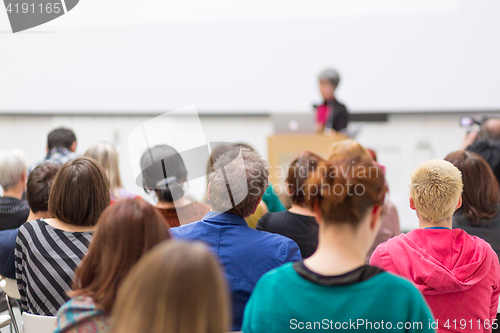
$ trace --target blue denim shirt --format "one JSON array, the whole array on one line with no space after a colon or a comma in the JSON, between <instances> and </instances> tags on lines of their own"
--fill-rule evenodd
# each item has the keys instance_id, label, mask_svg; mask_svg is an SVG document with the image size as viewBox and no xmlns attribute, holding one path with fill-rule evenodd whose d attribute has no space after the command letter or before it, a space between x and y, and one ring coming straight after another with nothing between
<instances>
[{"instance_id":1,"label":"blue denim shirt","mask_svg":"<svg viewBox=\"0 0 500 333\"><path fill-rule=\"evenodd\" d=\"M283 236L253 229L249 227L244 219L233 214L216 212L211 211L200 221L170 229L173 236L178 239L197 240L202 241L208 244L225 270L225 275L231 292L233 321L232 330L237 331L241 330L244 308L258 280L267 272L288 262L302 260L299 248L293 240Z\"/></svg>"}]
</instances>

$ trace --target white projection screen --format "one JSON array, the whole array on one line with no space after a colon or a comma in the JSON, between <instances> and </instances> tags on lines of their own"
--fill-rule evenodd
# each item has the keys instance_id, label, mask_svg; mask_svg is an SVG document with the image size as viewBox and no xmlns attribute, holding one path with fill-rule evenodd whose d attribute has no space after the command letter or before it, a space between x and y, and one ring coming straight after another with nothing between
<instances>
[{"instance_id":1,"label":"white projection screen","mask_svg":"<svg viewBox=\"0 0 500 333\"><path fill-rule=\"evenodd\" d=\"M500 1L493 0L107 0L81 0L74 9L58 19L27 31L12 34L5 9L0 8L0 113L126 113L161 112L195 104L200 113L229 113L305 111L320 100L316 77L324 67L334 67L341 73L341 81L337 95L353 112L478 111L500 110Z\"/></svg>"}]
</instances>

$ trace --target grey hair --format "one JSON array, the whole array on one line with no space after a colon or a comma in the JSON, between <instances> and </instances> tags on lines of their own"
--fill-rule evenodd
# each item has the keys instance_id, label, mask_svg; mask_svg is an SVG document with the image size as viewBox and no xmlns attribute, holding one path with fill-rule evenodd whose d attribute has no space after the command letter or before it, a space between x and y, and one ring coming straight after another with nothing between
<instances>
[{"instance_id":1,"label":"grey hair","mask_svg":"<svg viewBox=\"0 0 500 333\"><path fill-rule=\"evenodd\" d=\"M328 81L335 87L337 87L340 81L340 76L338 72L335 69L331 68L327 68L320 73L318 77L320 81Z\"/></svg>"},{"instance_id":2,"label":"grey hair","mask_svg":"<svg viewBox=\"0 0 500 333\"><path fill-rule=\"evenodd\" d=\"M5 191L16 185L22 178L23 174L27 169L27 161L24 153L21 150L16 149L12 150L6 150L0 151L0 184Z\"/></svg>"},{"instance_id":3,"label":"grey hair","mask_svg":"<svg viewBox=\"0 0 500 333\"><path fill-rule=\"evenodd\" d=\"M222 212L230 213L245 218L252 214L256 204L260 200L267 188L268 184L269 168L267 162L257 153L247 148L243 148L237 147L220 156L214 164L212 171L209 176L209 199L212 210Z\"/></svg>"}]
</instances>

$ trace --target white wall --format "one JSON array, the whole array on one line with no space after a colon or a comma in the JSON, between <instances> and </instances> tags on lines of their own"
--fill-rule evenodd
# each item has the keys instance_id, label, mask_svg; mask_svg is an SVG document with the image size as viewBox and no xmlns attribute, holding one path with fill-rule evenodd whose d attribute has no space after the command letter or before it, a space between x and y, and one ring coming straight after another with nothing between
<instances>
[{"instance_id":1,"label":"white wall","mask_svg":"<svg viewBox=\"0 0 500 333\"><path fill-rule=\"evenodd\" d=\"M406 230L417 227L417 220L415 214L408 206L407 192L410 172L420 163L431 158L443 158L449 153L458 149L466 130L458 126L460 114L430 114L414 115L390 115L388 122L374 123L365 123L357 139L360 143L377 151L380 163L386 166L391 198L398 207L402 228ZM0 135L1 149L10 148L19 148L26 152L30 163L43 158L46 144L46 136L51 129L60 126L72 128L78 136L78 152L83 154L88 146L97 141L102 140L113 142L119 150L121 172L125 187L143 195L142 188L136 187L128 151L128 135L132 130L153 117L135 116L11 116L2 115L0 119ZM269 116L202 116L201 121L207 141L245 142L255 147L258 152L267 157L267 137L273 133L273 127ZM203 197L206 186L204 178L190 183L189 193L199 199Z\"/></svg>"},{"instance_id":2,"label":"white wall","mask_svg":"<svg viewBox=\"0 0 500 333\"><path fill-rule=\"evenodd\" d=\"M24 111L39 112L124 112L159 111L196 103L200 111L244 112L248 111L305 110L320 99L317 87L317 75L326 66L337 67L343 77L337 95L354 111L390 111L449 110L500 108L500 61L499 30L500 0L270 0L82 0L73 10L58 19L28 31L13 35L9 31L9 22L5 11L0 10L0 41L2 48L0 67L0 112Z\"/></svg>"}]
</instances>

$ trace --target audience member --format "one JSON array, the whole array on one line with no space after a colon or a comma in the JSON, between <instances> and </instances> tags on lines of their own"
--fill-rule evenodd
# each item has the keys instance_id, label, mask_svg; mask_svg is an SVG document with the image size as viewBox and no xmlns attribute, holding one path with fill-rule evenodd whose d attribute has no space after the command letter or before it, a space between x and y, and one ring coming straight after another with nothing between
<instances>
[{"instance_id":1,"label":"audience member","mask_svg":"<svg viewBox=\"0 0 500 333\"><path fill-rule=\"evenodd\" d=\"M467 132L461 143L460 147L461 151L466 149L476 141L500 142L500 118L494 117L490 117L483 120L480 130L472 130Z\"/></svg>"},{"instance_id":2,"label":"audience member","mask_svg":"<svg viewBox=\"0 0 500 333\"><path fill-rule=\"evenodd\" d=\"M310 258L291 264L287 264L268 273L260 279L245 309L243 328L244 333L263 332L268 333L290 331L301 329L318 331L322 329L331 330L355 330L370 332L381 329L402 332L435 332L429 327L432 315L420 293L410 282L371 266L365 265L365 256L378 231L380 210L383 204L386 190L383 172L367 154L350 156L345 159L321 163L317 170L306 182L305 195L307 206L314 211L319 225L319 242L317 251ZM357 172L350 172L352 167Z\"/></svg>"},{"instance_id":3,"label":"audience member","mask_svg":"<svg viewBox=\"0 0 500 333\"><path fill-rule=\"evenodd\" d=\"M192 201L184 196L184 186L187 180L187 171L183 159L175 149L167 145L157 145L144 152L140 161L142 173L143 185L146 192L154 191L158 200L156 207L164 217L169 227L175 227L191 223L199 220L205 216L211 208L207 205L203 204L196 201Z\"/></svg>"},{"instance_id":4,"label":"audience member","mask_svg":"<svg viewBox=\"0 0 500 333\"><path fill-rule=\"evenodd\" d=\"M220 156L213 166L214 171L209 174L209 189L208 194L211 210L202 221L195 223L171 229L174 238L197 240L203 241L211 247L224 268L231 292L233 321L232 329L237 331L241 329L244 308L257 281L264 273L285 263L301 259L299 248L294 241L280 235L255 230L249 227L244 219L255 212L268 185L268 167L266 162L256 153L246 148L236 148Z\"/></svg>"},{"instance_id":5,"label":"audience member","mask_svg":"<svg viewBox=\"0 0 500 333\"><path fill-rule=\"evenodd\" d=\"M264 194L262 198L262 202L264 202L268 210L268 212L278 212L285 211L286 209L279 197L275 192L273 188L272 184L269 183L269 185ZM251 146L247 144L243 143L236 143L236 145L241 147L244 148L248 148L253 151L256 152L256 150Z\"/></svg>"},{"instance_id":6,"label":"audience member","mask_svg":"<svg viewBox=\"0 0 500 333\"><path fill-rule=\"evenodd\" d=\"M500 141L492 141L489 139L483 139L473 142L469 147L468 145L467 150L475 153L481 156L488 164L492 170L496 180L497 180L497 184L500 184Z\"/></svg>"},{"instance_id":7,"label":"audience member","mask_svg":"<svg viewBox=\"0 0 500 333\"><path fill-rule=\"evenodd\" d=\"M489 243L500 259L500 190L490 167L482 157L472 152L460 150L446 156L445 160L454 164L461 172L464 186L462 196L462 206L453 214L453 228L459 228L465 230L468 234L480 237Z\"/></svg>"},{"instance_id":8,"label":"audience member","mask_svg":"<svg viewBox=\"0 0 500 333\"><path fill-rule=\"evenodd\" d=\"M227 288L219 265L207 248L202 243L194 243L190 244L176 241L170 241L160 245L144 256L128 275L119 291L117 300L112 315L113 333L163 333L167 332L188 333L227 333L229 325L229 302Z\"/></svg>"},{"instance_id":9,"label":"audience member","mask_svg":"<svg viewBox=\"0 0 500 333\"><path fill-rule=\"evenodd\" d=\"M326 129L332 129L338 132L339 131L345 129L347 126L349 115L346 106L338 101L335 96L335 91L337 88L340 81L340 77L337 71L329 68L322 71L319 76L319 87L323 100L322 104L316 106L316 127L317 131L322 132Z\"/></svg>"},{"instance_id":10,"label":"audience member","mask_svg":"<svg viewBox=\"0 0 500 333\"><path fill-rule=\"evenodd\" d=\"M22 225L19 230L15 252L15 260L16 278L20 296L20 302L22 310L31 314L55 316L59 307L68 300L67 293L74 275L74 271L87 251L97 221L103 210L110 204L109 185L104 171L95 160L86 157L82 157L65 163L57 175L50 193L48 206L49 212L53 218L43 218L28 222Z\"/></svg>"},{"instance_id":11,"label":"audience member","mask_svg":"<svg viewBox=\"0 0 500 333\"><path fill-rule=\"evenodd\" d=\"M386 182L387 191L380 215L380 228L371 247L367 253L365 260L368 264L372 254L378 245L401 233L399 219L396 207L394 205L390 200L388 194L389 190ZM363 156L367 155L370 156L377 166L380 166L385 176L385 167L378 163L376 154L373 150L363 148L357 141L350 139L340 141L333 144L330 149L330 159L338 160L342 160L354 155L359 156Z\"/></svg>"},{"instance_id":12,"label":"audience member","mask_svg":"<svg viewBox=\"0 0 500 333\"><path fill-rule=\"evenodd\" d=\"M210 175L213 170L213 166L217 160L220 156L235 148L236 146L235 144L225 143L220 143L212 148L211 153L207 162L206 168L207 186L207 192L206 192L208 195L208 191L209 177ZM209 204L208 196L204 196L203 203Z\"/></svg>"},{"instance_id":13,"label":"audience member","mask_svg":"<svg viewBox=\"0 0 500 333\"><path fill-rule=\"evenodd\" d=\"M415 210L419 219L419 228L393 238L377 247L371 259L371 264L404 277L414 282L425 298L438 322L439 331L458 331L460 323L466 322L466 332L491 332L491 321L496 318L498 301L500 292L500 270L498 257L489 244L479 238L468 235L463 229L451 229L453 213L462 205L462 179L460 171L450 162L441 160L430 160L417 167L411 175L410 190L410 207Z\"/></svg>"},{"instance_id":14,"label":"audience member","mask_svg":"<svg viewBox=\"0 0 500 333\"><path fill-rule=\"evenodd\" d=\"M48 211L48 199L55 177L61 166L54 163L45 163L35 168L30 174L28 178L26 195L30 211L27 221L52 217ZM4 230L0 231L0 275L8 278L15 279L15 261L14 254L16 243L17 234L19 229Z\"/></svg>"},{"instance_id":15,"label":"audience member","mask_svg":"<svg viewBox=\"0 0 500 333\"><path fill-rule=\"evenodd\" d=\"M156 209L141 198L134 199L124 199L106 208L97 223L97 228L88 252L75 272L75 278L73 284L72 299L61 307L57 313L58 323L55 333L104 333L109 331L109 317L114 306L117 293L120 286L133 265L147 252L159 243L170 238L168 230L161 215Z\"/></svg>"},{"instance_id":16,"label":"audience member","mask_svg":"<svg viewBox=\"0 0 500 333\"><path fill-rule=\"evenodd\" d=\"M314 213L307 206L305 202L305 194L304 189L305 183L308 178L317 168L324 159L310 151L305 151L292 161L289 167L286 181L287 191L291 197L293 203L291 208L287 211L266 214L258 222L256 229L266 231L283 235L295 241L299 247L303 258L307 258L315 252L318 245L318 225L315 219Z\"/></svg>"},{"instance_id":17,"label":"audience member","mask_svg":"<svg viewBox=\"0 0 500 333\"><path fill-rule=\"evenodd\" d=\"M26 174L27 164L25 156L23 152L19 150L5 150L0 152L0 185L3 189L3 195L0 199L0 230L15 229L25 222L28 217L30 209L24 193L26 189Z\"/></svg>"},{"instance_id":18,"label":"audience member","mask_svg":"<svg viewBox=\"0 0 500 333\"><path fill-rule=\"evenodd\" d=\"M53 130L49 134L47 140L47 154L44 161L35 164L30 167L30 172L38 165L42 163L48 162L52 162L56 163L63 164L78 157L79 155L75 153L77 144L76 140L76 136L72 130L61 127Z\"/></svg>"},{"instance_id":19,"label":"audience member","mask_svg":"<svg viewBox=\"0 0 500 333\"><path fill-rule=\"evenodd\" d=\"M389 189L386 183L387 191L385 200L381 211L380 218L380 228L374 241L365 259L368 264L373 253L378 245L385 242L389 239L400 234L401 234L400 224L399 219L397 208L389 198ZM377 156L375 151L371 149L365 149L369 154L377 165L381 167L385 176L385 167L379 164L377 160Z\"/></svg>"},{"instance_id":20,"label":"audience member","mask_svg":"<svg viewBox=\"0 0 500 333\"><path fill-rule=\"evenodd\" d=\"M93 145L85 152L84 156L92 158L99 162L102 167L105 171L109 181L110 187L111 203L121 199L138 197L137 195L123 188L119 168L119 158L118 153L113 145L107 142L100 142Z\"/></svg>"},{"instance_id":21,"label":"audience member","mask_svg":"<svg viewBox=\"0 0 500 333\"><path fill-rule=\"evenodd\" d=\"M208 192L208 177L210 173L214 171L213 166L219 157L235 148L240 147L247 148L254 152L256 152L252 147L247 144L242 143L238 144L230 144L224 143L220 144L213 149L208 161L207 166L207 194ZM250 227L255 229L259 219L265 214L269 212L267 205L264 201L265 193L262 199L254 213L249 216L245 219L247 223ZM206 203L209 203L208 197L204 199Z\"/></svg>"},{"instance_id":22,"label":"audience member","mask_svg":"<svg viewBox=\"0 0 500 333\"><path fill-rule=\"evenodd\" d=\"M350 158L354 155L358 156L365 155L371 157L369 151L362 146L356 141L352 139L347 139L339 141L333 143L330 147L330 153L329 160L339 161Z\"/></svg>"}]
</instances>

